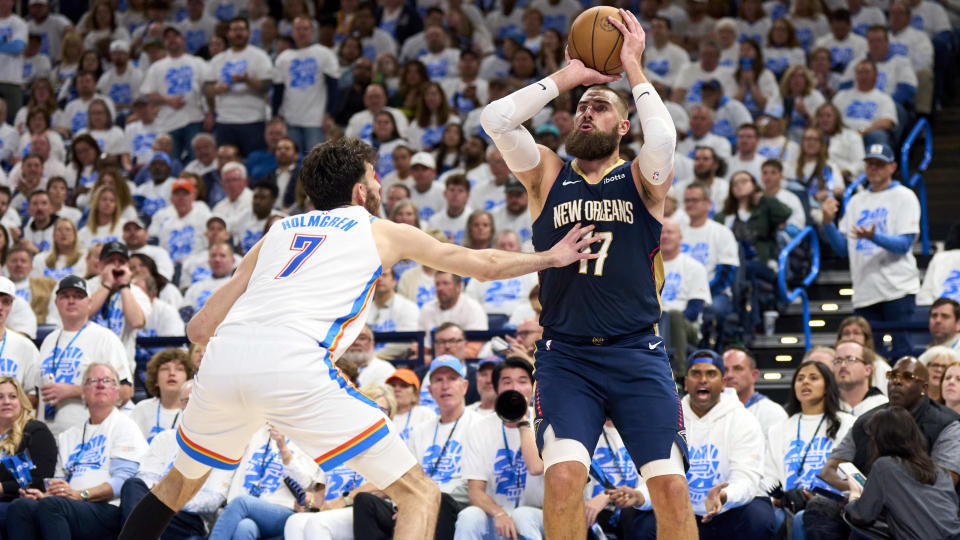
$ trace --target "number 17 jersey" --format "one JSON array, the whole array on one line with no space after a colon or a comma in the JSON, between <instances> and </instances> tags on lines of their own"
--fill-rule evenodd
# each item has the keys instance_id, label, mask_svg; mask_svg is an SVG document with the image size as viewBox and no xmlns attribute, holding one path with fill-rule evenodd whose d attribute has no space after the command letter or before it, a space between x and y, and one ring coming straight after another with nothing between
<instances>
[{"instance_id":1,"label":"number 17 jersey","mask_svg":"<svg viewBox=\"0 0 960 540\"><path fill-rule=\"evenodd\" d=\"M315 211L286 218L273 224L263 239L257 262L246 290L233 305L220 328L231 326L287 327L303 333L315 339L336 358L355 340L370 311L366 309L381 271L381 263L371 231L372 216L361 206L348 206L325 211Z\"/></svg>"},{"instance_id":2,"label":"number 17 jersey","mask_svg":"<svg viewBox=\"0 0 960 540\"><path fill-rule=\"evenodd\" d=\"M662 314L659 293L663 284L663 265L659 249L662 224L648 212L634 182L630 163L621 160L595 184L590 184L574 162L565 163L547 196L543 210L533 224L533 245L538 252L547 250L564 237L575 224L594 225L593 235L603 238L591 245L592 252L600 254L597 259L581 261L562 268L549 268L541 271L539 297L542 307L540 321L547 339L558 334L583 337L612 337L636 333L656 323Z\"/></svg>"}]
</instances>

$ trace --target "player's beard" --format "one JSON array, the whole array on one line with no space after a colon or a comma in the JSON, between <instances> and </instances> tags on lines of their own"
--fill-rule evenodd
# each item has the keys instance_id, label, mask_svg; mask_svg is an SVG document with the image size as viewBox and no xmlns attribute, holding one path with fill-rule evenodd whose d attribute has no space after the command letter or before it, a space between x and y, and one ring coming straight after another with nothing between
<instances>
[{"instance_id":1,"label":"player's beard","mask_svg":"<svg viewBox=\"0 0 960 540\"><path fill-rule=\"evenodd\" d=\"M368 352L362 351L345 351L341 357L353 363L359 367L366 367L372 359L374 355L372 351Z\"/></svg>"},{"instance_id":2,"label":"player's beard","mask_svg":"<svg viewBox=\"0 0 960 540\"><path fill-rule=\"evenodd\" d=\"M375 191L364 186L365 192L365 198L363 206L372 216L380 216L380 206L381 200L379 196Z\"/></svg>"},{"instance_id":3,"label":"player's beard","mask_svg":"<svg viewBox=\"0 0 960 540\"><path fill-rule=\"evenodd\" d=\"M568 135L565 144L566 153L578 159L590 161L607 158L619 148L620 136L615 128L608 132L599 131L595 126L593 130L587 131L575 130Z\"/></svg>"}]
</instances>

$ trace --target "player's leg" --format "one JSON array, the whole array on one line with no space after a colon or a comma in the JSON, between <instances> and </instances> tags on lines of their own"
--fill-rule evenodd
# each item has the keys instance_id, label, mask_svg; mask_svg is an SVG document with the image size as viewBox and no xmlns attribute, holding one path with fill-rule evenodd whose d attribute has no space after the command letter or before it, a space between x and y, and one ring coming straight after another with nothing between
<instances>
[{"instance_id":1,"label":"player's leg","mask_svg":"<svg viewBox=\"0 0 960 540\"><path fill-rule=\"evenodd\" d=\"M657 523L657 537L667 539L697 539L697 528L690 501L685 472L686 442L684 438L681 406L666 353L658 336L650 333L622 346L605 350L608 369L606 390L609 396L610 416L648 488Z\"/></svg>"},{"instance_id":2,"label":"player's leg","mask_svg":"<svg viewBox=\"0 0 960 540\"><path fill-rule=\"evenodd\" d=\"M535 429L545 468L543 513L545 537L551 540L582 539L586 533L586 519L582 496L591 461L592 450L597 444L606 416L604 409L604 397L596 381L601 380L602 368L580 353L586 350L550 340L538 343L536 359L534 407L536 412Z\"/></svg>"}]
</instances>

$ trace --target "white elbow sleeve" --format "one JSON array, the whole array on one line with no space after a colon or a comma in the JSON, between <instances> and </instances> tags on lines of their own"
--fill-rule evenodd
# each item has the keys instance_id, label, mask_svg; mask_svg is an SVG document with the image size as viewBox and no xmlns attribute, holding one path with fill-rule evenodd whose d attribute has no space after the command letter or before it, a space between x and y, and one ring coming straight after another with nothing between
<instances>
[{"instance_id":1,"label":"white elbow sleeve","mask_svg":"<svg viewBox=\"0 0 960 540\"><path fill-rule=\"evenodd\" d=\"M638 117L641 123L644 141L639 153L638 162L640 170L646 180L652 184L659 185L667 181L673 166L677 135L675 126L671 117L662 100L652 85L648 83L636 85L632 90L636 105Z\"/></svg>"},{"instance_id":2,"label":"white elbow sleeve","mask_svg":"<svg viewBox=\"0 0 960 540\"><path fill-rule=\"evenodd\" d=\"M515 172L521 172L533 169L540 163L540 152L533 137L521 124L538 112L559 94L556 84L549 77L542 80L487 105L481 113L481 125L500 151L508 167Z\"/></svg>"}]
</instances>

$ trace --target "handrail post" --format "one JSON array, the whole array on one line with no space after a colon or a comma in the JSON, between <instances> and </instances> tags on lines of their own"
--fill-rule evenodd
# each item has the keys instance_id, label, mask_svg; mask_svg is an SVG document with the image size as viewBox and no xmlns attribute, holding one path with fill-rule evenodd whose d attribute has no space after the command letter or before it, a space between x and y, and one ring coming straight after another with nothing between
<instances>
[{"instance_id":1,"label":"handrail post","mask_svg":"<svg viewBox=\"0 0 960 540\"><path fill-rule=\"evenodd\" d=\"M930 124L924 117L917 121L905 140L901 148L901 174L905 185L917 192L921 213L920 220L922 251L923 255L930 255L930 247L927 202L925 184L922 173L926 171L932 159L932 130ZM916 171L911 175L909 171L909 156L914 143L922 132L924 136L924 156Z\"/></svg>"},{"instance_id":2,"label":"handrail post","mask_svg":"<svg viewBox=\"0 0 960 540\"><path fill-rule=\"evenodd\" d=\"M802 302L805 350L809 350L811 346L810 314L809 299L806 290L816 278L820 270L820 253L819 240L816 233L816 229L808 225L781 250L778 259L778 289L781 297L789 304L799 296ZM786 284L786 268L789 255L808 235L811 239L812 261L810 272L802 281L802 285L788 292Z\"/></svg>"}]
</instances>

